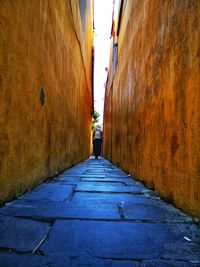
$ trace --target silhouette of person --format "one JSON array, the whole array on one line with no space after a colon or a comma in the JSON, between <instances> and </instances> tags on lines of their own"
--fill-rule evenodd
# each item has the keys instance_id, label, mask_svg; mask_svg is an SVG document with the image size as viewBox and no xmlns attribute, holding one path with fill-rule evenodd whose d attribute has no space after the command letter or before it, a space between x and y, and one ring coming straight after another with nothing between
<instances>
[{"instance_id":1,"label":"silhouette of person","mask_svg":"<svg viewBox=\"0 0 200 267\"><path fill-rule=\"evenodd\" d=\"M98 158L101 154L102 143L103 135L102 130L101 132L101 128L98 124L93 132L93 151L95 158L95 159L99 159Z\"/></svg>"}]
</instances>

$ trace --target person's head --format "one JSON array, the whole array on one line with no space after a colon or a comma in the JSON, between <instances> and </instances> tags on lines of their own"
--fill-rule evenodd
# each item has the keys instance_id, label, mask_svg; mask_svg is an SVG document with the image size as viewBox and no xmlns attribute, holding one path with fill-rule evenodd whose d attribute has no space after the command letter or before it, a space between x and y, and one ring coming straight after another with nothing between
<instances>
[{"instance_id":1,"label":"person's head","mask_svg":"<svg viewBox=\"0 0 200 267\"><path fill-rule=\"evenodd\" d=\"M96 130L101 130L101 126L100 125L96 125Z\"/></svg>"}]
</instances>

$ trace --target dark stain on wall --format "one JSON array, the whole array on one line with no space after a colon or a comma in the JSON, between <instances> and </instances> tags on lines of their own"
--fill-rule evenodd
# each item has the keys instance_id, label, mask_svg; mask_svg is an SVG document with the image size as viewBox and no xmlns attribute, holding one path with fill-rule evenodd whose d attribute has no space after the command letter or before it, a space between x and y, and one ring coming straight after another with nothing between
<instances>
[{"instance_id":1,"label":"dark stain on wall","mask_svg":"<svg viewBox=\"0 0 200 267\"><path fill-rule=\"evenodd\" d=\"M40 102L42 106L44 105L45 101L45 92L43 88L40 90Z\"/></svg>"},{"instance_id":2,"label":"dark stain on wall","mask_svg":"<svg viewBox=\"0 0 200 267\"><path fill-rule=\"evenodd\" d=\"M171 139L171 153L172 157L174 157L179 147L178 141L178 137L176 132L174 132Z\"/></svg>"}]
</instances>

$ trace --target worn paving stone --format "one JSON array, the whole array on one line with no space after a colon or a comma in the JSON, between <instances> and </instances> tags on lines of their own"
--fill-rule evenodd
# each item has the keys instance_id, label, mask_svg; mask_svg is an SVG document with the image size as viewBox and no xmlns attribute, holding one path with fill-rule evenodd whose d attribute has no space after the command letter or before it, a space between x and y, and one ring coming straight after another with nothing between
<instances>
[{"instance_id":1,"label":"worn paving stone","mask_svg":"<svg viewBox=\"0 0 200 267\"><path fill-rule=\"evenodd\" d=\"M74 201L68 202L35 201L25 200L18 200L13 203L2 208L0 212L3 215L15 216L19 217L37 219L45 221L53 221L57 219L57 218L62 219L87 219L116 220L120 220L120 215L118 210L117 203L101 202L92 202L87 206L83 201L73 202Z\"/></svg>"},{"instance_id":2,"label":"worn paving stone","mask_svg":"<svg viewBox=\"0 0 200 267\"><path fill-rule=\"evenodd\" d=\"M75 168L74 170L72 169L68 170L63 173L64 175L75 174L75 175L78 174L83 174L87 171L87 167L86 169L81 169L83 170L79 169L76 170Z\"/></svg>"},{"instance_id":3,"label":"worn paving stone","mask_svg":"<svg viewBox=\"0 0 200 267\"><path fill-rule=\"evenodd\" d=\"M124 260L125 261L120 261L109 259L100 259L92 258L94 259L82 258L78 258L80 259L68 260L64 260L60 259L55 260L50 263L49 264L50 267L57 266L64 267L68 266L73 267L77 267L81 266L88 267L123 267L134 267L134 263L130 261Z\"/></svg>"},{"instance_id":4,"label":"worn paving stone","mask_svg":"<svg viewBox=\"0 0 200 267\"><path fill-rule=\"evenodd\" d=\"M86 192L82 191L80 192L76 192L71 200L71 202L81 202L85 204L85 205L89 205L92 203L120 203L123 205L128 202L133 203L144 203L148 204L152 203L153 204L157 203L157 200L152 199L148 199L148 198L142 195L122 194L109 193L103 192L104 193L92 192Z\"/></svg>"},{"instance_id":5,"label":"worn paving stone","mask_svg":"<svg viewBox=\"0 0 200 267\"><path fill-rule=\"evenodd\" d=\"M30 254L23 255L23 254L20 255L12 253L0 253L0 266L3 267L37 267L92 267L122 267L120 266L126 267L130 267L139 266L137 262L129 261L125 260L121 261L108 259L86 258L85 257L71 258L62 255L62 257L49 257Z\"/></svg>"},{"instance_id":6,"label":"worn paving stone","mask_svg":"<svg viewBox=\"0 0 200 267\"><path fill-rule=\"evenodd\" d=\"M138 263L138 266L136 263L136 266L143 267L193 267L191 266L196 267L198 267L197 264L188 262L181 261L167 260L150 260L146 261L141 262L143 263Z\"/></svg>"},{"instance_id":7,"label":"worn paving stone","mask_svg":"<svg viewBox=\"0 0 200 267\"><path fill-rule=\"evenodd\" d=\"M107 187L108 186L114 186L118 185L122 186L126 185L125 183L121 182L110 181L104 180L105 181L101 180L100 181L96 180L90 181L90 179L87 180L83 179L82 179L80 184L82 185L86 185L88 184L94 186L101 186L99 185Z\"/></svg>"},{"instance_id":8,"label":"worn paving stone","mask_svg":"<svg viewBox=\"0 0 200 267\"><path fill-rule=\"evenodd\" d=\"M83 175L85 174L81 172L76 172L78 173L74 172L70 172L70 173L59 175L59 177L70 177L79 178Z\"/></svg>"},{"instance_id":9,"label":"worn paving stone","mask_svg":"<svg viewBox=\"0 0 200 267\"><path fill-rule=\"evenodd\" d=\"M70 173L72 174L59 175L57 179L59 179L66 178L66 179L70 177L73 178L77 179L86 178L105 178L107 177L106 174L95 174L97 175L93 174L76 174Z\"/></svg>"},{"instance_id":10,"label":"worn paving stone","mask_svg":"<svg viewBox=\"0 0 200 267\"><path fill-rule=\"evenodd\" d=\"M69 185L62 185L45 183L19 197L19 199L29 199L46 200L61 201L65 200L69 197L72 192L74 187Z\"/></svg>"},{"instance_id":11,"label":"worn paving stone","mask_svg":"<svg viewBox=\"0 0 200 267\"><path fill-rule=\"evenodd\" d=\"M49 266L45 263L47 263L47 261L45 257L32 254L24 254L6 253L0 253L0 266L3 267L40 267Z\"/></svg>"},{"instance_id":12,"label":"worn paving stone","mask_svg":"<svg viewBox=\"0 0 200 267\"><path fill-rule=\"evenodd\" d=\"M101 170L95 169L97 170L89 171L84 172L85 175L95 175L93 176L98 175L107 175L107 172L103 170Z\"/></svg>"},{"instance_id":13,"label":"worn paving stone","mask_svg":"<svg viewBox=\"0 0 200 267\"><path fill-rule=\"evenodd\" d=\"M135 194L139 194L141 193L141 189L137 187L132 187L117 185L92 185L92 183L90 184L86 183L88 184L80 184L76 187L75 191L78 192L82 191L89 192L102 192L119 193L126 193Z\"/></svg>"},{"instance_id":14,"label":"worn paving stone","mask_svg":"<svg viewBox=\"0 0 200 267\"><path fill-rule=\"evenodd\" d=\"M95 179L102 178L106 178L107 177L106 174L101 174L97 173L99 174L94 175L96 174L84 174L79 176L82 178L97 178Z\"/></svg>"},{"instance_id":15,"label":"worn paving stone","mask_svg":"<svg viewBox=\"0 0 200 267\"><path fill-rule=\"evenodd\" d=\"M79 221L73 221L73 223L66 221L57 221L54 225L48 239L42 244L41 249L46 255L61 255L65 254L72 257L83 256L103 257L107 259L130 259L134 260L157 259L164 258L178 261L183 260L200 260L200 247L195 242L189 243L183 239L184 235L190 235L191 233L184 224L180 225L177 232L177 225L173 224L163 224L123 222Z\"/></svg>"},{"instance_id":16,"label":"worn paving stone","mask_svg":"<svg viewBox=\"0 0 200 267\"><path fill-rule=\"evenodd\" d=\"M107 175L112 175L121 176L119 175L123 176L127 176L127 174L121 170L119 169L110 169L112 170L107 170L106 174L107 172Z\"/></svg>"},{"instance_id":17,"label":"worn paving stone","mask_svg":"<svg viewBox=\"0 0 200 267\"><path fill-rule=\"evenodd\" d=\"M129 176L125 174L115 173L110 172L106 174L108 178L127 178L131 179L131 176Z\"/></svg>"},{"instance_id":18,"label":"worn paving stone","mask_svg":"<svg viewBox=\"0 0 200 267\"><path fill-rule=\"evenodd\" d=\"M137 204L133 202L121 202L121 208L126 219L144 220L149 221L171 222L192 222L192 218L179 211L172 206L165 203L149 201L145 202L147 203L137 203Z\"/></svg>"},{"instance_id":19,"label":"worn paving stone","mask_svg":"<svg viewBox=\"0 0 200 267\"><path fill-rule=\"evenodd\" d=\"M117 266L166 267L170 266L175 267L200 266L200 229L192 223L193 219L160 199L157 193L144 187L144 185L131 177L106 160L100 158L99 160L89 159L45 182L45 183L6 205L0 209L0 266L29 266L96 266ZM48 233L47 237L34 254L30 253L42 239ZM1 228L2 220L7 227Z\"/></svg>"},{"instance_id":20,"label":"worn paving stone","mask_svg":"<svg viewBox=\"0 0 200 267\"><path fill-rule=\"evenodd\" d=\"M47 234L48 233L50 228L49 224L42 222L34 221L25 219L21 219L4 216L0 216L0 251L3 250L10 250L8 249L19 251L17 252L22 252L33 251L34 249L39 243Z\"/></svg>"},{"instance_id":21,"label":"worn paving stone","mask_svg":"<svg viewBox=\"0 0 200 267\"><path fill-rule=\"evenodd\" d=\"M52 182L54 183L70 185L76 185L81 182L81 178L69 177L60 177L56 179Z\"/></svg>"},{"instance_id":22,"label":"worn paving stone","mask_svg":"<svg viewBox=\"0 0 200 267\"><path fill-rule=\"evenodd\" d=\"M50 257L31 254L26 254L4 253L0 253L0 267L27 267L27 263L29 267L80 267L78 266L85 267L126 267L198 267L198 264L181 261L157 260L132 261L128 260L106 259L97 258L75 257L70 258L66 256L58 257L48 256Z\"/></svg>"},{"instance_id":23,"label":"worn paving stone","mask_svg":"<svg viewBox=\"0 0 200 267\"><path fill-rule=\"evenodd\" d=\"M129 186L136 185L140 187L144 187L143 188L145 187L140 184L138 184L130 179L126 178L117 178L119 177L113 178L107 178L107 177L103 179L99 178L95 178L91 177L92 178L82 178L81 181L88 182L108 182L121 183L121 184Z\"/></svg>"}]
</instances>

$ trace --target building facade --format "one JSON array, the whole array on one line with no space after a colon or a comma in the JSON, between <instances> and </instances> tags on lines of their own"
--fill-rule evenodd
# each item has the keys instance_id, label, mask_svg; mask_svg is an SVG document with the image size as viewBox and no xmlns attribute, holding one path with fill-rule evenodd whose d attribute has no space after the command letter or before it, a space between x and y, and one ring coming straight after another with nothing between
<instances>
[{"instance_id":1,"label":"building facade","mask_svg":"<svg viewBox=\"0 0 200 267\"><path fill-rule=\"evenodd\" d=\"M0 4L0 203L10 199L36 185L44 180L81 161L89 156L90 148L92 101L92 86L91 82L92 72L93 13L93 0L84 1L72 0L66 1L62 0L24 1L2 0Z\"/></svg>"},{"instance_id":2,"label":"building facade","mask_svg":"<svg viewBox=\"0 0 200 267\"><path fill-rule=\"evenodd\" d=\"M120 1L115 1L115 9L113 18L110 65L106 90L104 120L104 155L108 158L151 188L157 190L163 198L192 215L200 217L200 94L200 42L200 2L196 0L177 0L173 1L165 0L128 0Z\"/></svg>"}]
</instances>

